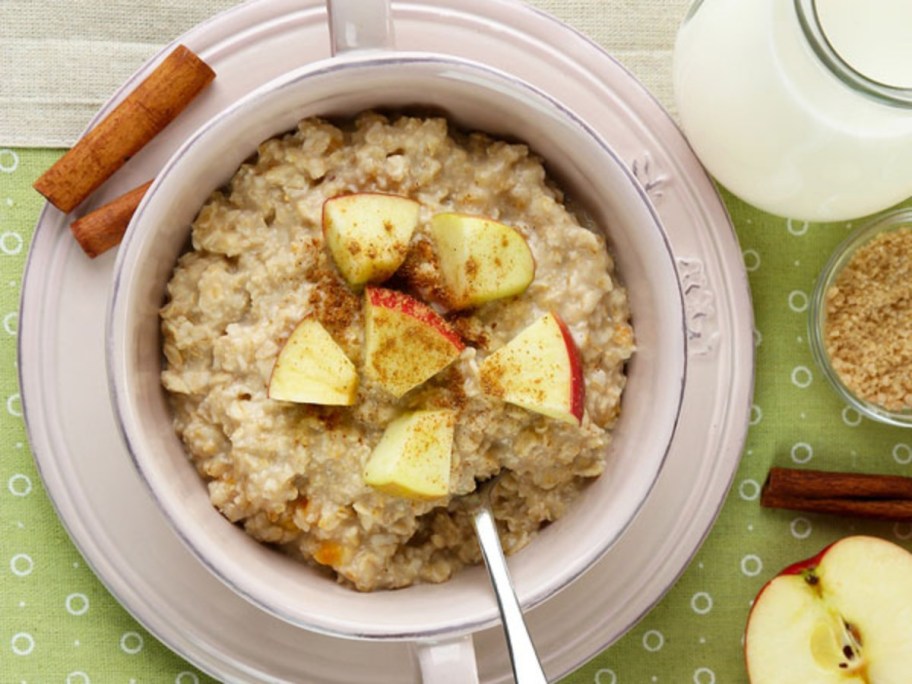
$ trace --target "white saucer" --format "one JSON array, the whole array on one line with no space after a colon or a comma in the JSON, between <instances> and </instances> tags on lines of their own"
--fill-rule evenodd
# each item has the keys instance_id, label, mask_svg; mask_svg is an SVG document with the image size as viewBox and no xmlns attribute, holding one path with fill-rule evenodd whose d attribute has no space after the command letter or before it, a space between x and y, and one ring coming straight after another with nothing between
<instances>
[{"instance_id":1,"label":"white saucer","mask_svg":"<svg viewBox=\"0 0 912 684\"><path fill-rule=\"evenodd\" d=\"M551 679L577 668L623 634L658 601L685 568L712 525L735 474L747 428L753 379L753 326L750 296L740 250L721 201L680 132L655 100L625 70L591 41L546 15L512 0L403 1L393 5L398 48L458 54L508 70L549 92L590 122L630 165L651 196L668 233L685 286L691 350L681 423L659 481L638 518L602 561L554 599L528 613L529 625ZM104 361L104 327L113 253L90 262L72 239L62 214L46 207L39 219L24 276L19 344L20 380L31 445L47 490L64 525L94 571L127 610L170 648L222 681L408 682L419 676L408 644L345 641L304 631L261 612L218 582L185 548L164 521L138 477L119 438L108 397ZM261 0L241 5L191 30L178 40L202 55L219 73L214 86L92 199L90 209L152 177L179 143L207 118L247 91L300 64L330 56L324 7L313 0ZM501 632L498 627L475 634L481 678L486 682L510 681L510 672ZM150 70L147 64L101 112L106 112Z\"/></svg>"}]
</instances>

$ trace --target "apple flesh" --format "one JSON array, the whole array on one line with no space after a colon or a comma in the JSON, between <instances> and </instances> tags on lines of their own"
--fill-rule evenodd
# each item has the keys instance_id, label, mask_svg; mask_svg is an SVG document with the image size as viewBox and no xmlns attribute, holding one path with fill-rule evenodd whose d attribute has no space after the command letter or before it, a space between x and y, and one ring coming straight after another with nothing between
<instances>
[{"instance_id":1,"label":"apple flesh","mask_svg":"<svg viewBox=\"0 0 912 684\"><path fill-rule=\"evenodd\" d=\"M452 363L464 349L464 344L457 333L437 312L415 298L398 291L376 287L368 287L365 291L365 350L364 372L366 376L398 398L432 377Z\"/></svg>"},{"instance_id":2,"label":"apple flesh","mask_svg":"<svg viewBox=\"0 0 912 684\"><path fill-rule=\"evenodd\" d=\"M363 472L363 481L368 485L384 493L399 497L420 500L436 499L447 495L449 490L450 470L455 421L455 412L450 410L418 410L401 416L390 423L366 462Z\"/></svg>"},{"instance_id":3,"label":"apple flesh","mask_svg":"<svg viewBox=\"0 0 912 684\"><path fill-rule=\"evenodd\" d=\"M750 683L756 684L903 684L912 681L912 554L892 542L868 536L850 536L832 544L815 557L789 567L765 585L756 598L748 619L745 637L745 656Z\"/></svg>"},{"instance_id":4,"label":"apple flesh","mask_svg":"<svg viewBox=\"0 0 912 684\"><path fill-rule=\"evenodd\" d=\"M354 405L359 381L356 367L319 321L314 316L306 316L294 329L279 352L268 383L268 396L272 399L292 402L325 405Z\"/></svg>"},{"instance_id":5,"label":"apple flesh","mask_svg":"<svg viewBox=\"0 0 912 684\"><path fill-rule=\"evenodd\" d=\"M435 245L443 285L447 295L446 305L455 310L477 306L493 300L517 295L523 292L533 280L535 271L533 255L524 237L512 227L490 219L456 213L440 213L432 218L429 229L430 235Z\"/></svg>"},{"instance_id":6,"label":"apple flesh","mask_svg":"<svg viewBox=\"0 0 912 684\"><path fill-rule=\"evenodd\" d=\"M540 318L522 331L505 345L486 358L479 367L482 389L486 394L535 412L570 423L581 424L584 408L585 388L579 351L566 325L553 311Z\"/></svg>"},{"instance_id":7,"label":"apple flesh","mask_svg":"<svg viewBox=\"0 0 912 684\"><path fill-rule=\"evenodd\" d=\"M357 287L369 282L380 282L392 276L406 258L411 238L418 223L420 206L418 202L405 197L378 193L358 193L333 197L324 202L322 216L323 235L328 249L341 275L351 285Z\"/></svg>"}]
</instances>

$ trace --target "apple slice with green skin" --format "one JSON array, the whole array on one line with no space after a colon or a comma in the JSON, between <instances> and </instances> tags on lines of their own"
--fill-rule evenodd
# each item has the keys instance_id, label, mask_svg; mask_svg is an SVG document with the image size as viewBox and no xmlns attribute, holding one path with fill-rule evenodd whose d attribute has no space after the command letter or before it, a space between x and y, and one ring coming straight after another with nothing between
<instances>
[{"instance_id":1,"label":"apple slice with green skin","mask_svg":"<svg viewBox=\"0 0 912 684\"><path fill-rule=\"evenodd\" d=\"M353 405L356 398L359 380L356 367L320 322L310 314L297 325L280 350L273 368L268 385L268 396L272 399L292 402L325 405Z\"/></svg>"},{"instance_id":2,"label":"apple slice with green skin","mask_svg":"<svg viewBox=\"0 0 912 684\"><path fill-rule=\"evenodd\" d=\"M411 238L418 223L420 207L419 203L406 197L376 193L358 193L333 197L324 202L322 216L324 238L331 256L343 278L351 285L357 287L369 282L381 282L392 276L406 258Z\"/></svg>"},{"instance_id":3,"label":"apple slice with green skin","mask_svg":"<svg viewBox=\"0 0 912 684\"><path fill-rule=\"evenodd\" d=\"M368 287L365 291L365 352L364 369L365 375L398 398L432 377L452 363L464 349L464 344L455 330L437 313L427 305L402 292L378 287Z\"/></svg>"},{"instance_id":4,"label":"apple slice with green skin","mask_svg":"<svg viewBox=\"0 0 912 684\"><path fill-rule=\"evenodd\" d=\"M534 279L535 262L527 241L516 229L494 220L457 213L440 213L432 218L429 231L435 246L444 288L447 294L447 306L456 310L477 306L493 300L521 294Z\"/></svg>"},{"instance_id":5,"label":"apple slice with green skin","mask_svg":"<svg viewBox=\"0 0 912 684\"><path fill-rule=\"evenodd\" d=\"M363 471L363 481L378 490L394 496L420 500L436 499L447 495L449 490L451 457L456 418L453 410L418 410L398 417L389 424L379 442L370 454Z\"/></svg>"},{"instance_id":6,"label":"apple slice with green skin","mask_svg":"<svg viewBox=\"0 0 912 684\"><path fill-rule=\"evenodd\" d=\"M745 655L750 684L903 684L912 681L912 554L896 544L870 536L850 536L831 544L815 557L789 567L765 585L755 600L748 619L745 637Z\"/></svg>"},{"instance_id":7,"label":"apple slice with green skin","mask_svg":"<svg viewBox=\"0 0 912 684\"><path fill-rule=\"evenodd\" d=\"M558 315L552 312L542 317L527 327L505 345L486 358L480 365L480 377L482 388L486 394L535 412L570 423L581 423L584 409L585 391L581 360L578 349L566 325Z\"/></svg>"}]
</instances>

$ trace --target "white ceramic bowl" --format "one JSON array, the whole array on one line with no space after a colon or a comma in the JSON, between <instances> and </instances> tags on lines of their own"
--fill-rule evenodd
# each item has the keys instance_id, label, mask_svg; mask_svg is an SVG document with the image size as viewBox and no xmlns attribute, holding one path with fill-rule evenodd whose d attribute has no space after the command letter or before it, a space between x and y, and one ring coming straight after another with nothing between
<instances>
[{"instance_id":1,"label":"white ceramic bowl","mask_svg":"<svg viewBox=\"0 0 912 684\"><path fill-rule=\"evenodd\" d=\"M121 430L133 461L167 519L195 555L221 580L262 609L307 629L346 637L376 639L440 639L468 633L496 622L497 610L483 568L468 569L444 584L362 594L346 588L260 544L223 518L210 504L206 490L172 428L169 407L159 381L161 354L158 312L172 268L187 241L190 222L211 191L224 183L262 140L292 129L301 118L313 115L350 115L374 106L431 105L444 110L460 126L524 140L547 161L549 170L606 231L623 281L628 288L638 349L629 367L629 379L606 473L587 488L565 517L549 527L509 562L520 600L527 609L549 598L578 577L610 548L636 515L658 476L678 420L686 371L686 330L681 289L668 241L643 189L601 138L567 109L543 93L501 72L464 60L427 54L378 51L347 53L292 73L259 89L205 124L176 152L155 181L135 215L118 255L107 329L109 384Z\"/></svg>"}]
</instances>

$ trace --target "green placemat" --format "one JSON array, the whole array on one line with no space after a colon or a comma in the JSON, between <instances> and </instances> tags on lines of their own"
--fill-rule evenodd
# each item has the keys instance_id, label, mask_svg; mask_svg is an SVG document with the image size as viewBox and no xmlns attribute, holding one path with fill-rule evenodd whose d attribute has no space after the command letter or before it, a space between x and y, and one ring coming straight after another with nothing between
<instances>
[{"instance_id":1,"label":"green placemat","mask_svg":"<svg viewBox=\"0 0 912 684\"><path fill-rule=\"evenodd\" d=\"M832 249L843 239L853 224L807 224L769 216L726 194L722 196L734 220L753 290L757 351L756 390L747 445L730 493L716 525L684 574L658 605L619 642L564 679L567 683L626 684L735 684L746 681L740 644L750 603L764 582L789 563L814 554L829 542L848 534L869 533L893 540L912 550L912 525L858 521L761 509L758 504L759 489L771 465L912 475L912 432L872 423L843 405L815 367L806 342L807 308L814 281ZM16 370L17 309L24 261L42 200L31 188L32 181L60 155L56 150L0 149L0 526L0 682L13 684L190 683L213 681L160 644L122 609L86 566L59 523L42 486L26 441Z\"/></svg>"}]
</instances>

